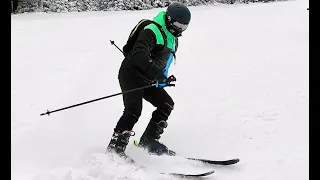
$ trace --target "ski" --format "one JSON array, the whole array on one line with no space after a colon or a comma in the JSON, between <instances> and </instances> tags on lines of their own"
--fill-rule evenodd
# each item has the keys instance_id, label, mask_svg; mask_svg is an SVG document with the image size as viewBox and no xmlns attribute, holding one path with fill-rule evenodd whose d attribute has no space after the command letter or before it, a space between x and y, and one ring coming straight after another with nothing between
<instances>
[{"instance_id":1,"label":"ski","mask_svg":"<svg viewBox=\"0 0 320 180\"><path fill-rule=\"evenodd\" d=\"M210 170L212 171L209 171L201 173L195 173L191 174L183 173L167 172L158 172L159 174L172 176L177 177L184 178L199 177L203 177L208 176L214 173L214 170ZM134 159L129 156L125 155L127 156L122 156L123 160L125 160L127 163L136 167L139 169L145 170L148 171L148 167L141 165L134 160Z\"/></svg>"},{"instance_id":2,"label":"ski","mask_svg":"<svg viewBox=\"0 0 320 180\"><path fill-rule=\"evenodd\" d=\"M163 172L158 172L163 175L167 175L177 177L183 178L198 177L203 177L208 176L214 173L214 170L210 170L212 171L203 172L205 173L201 173L195 174L197 173L191 174L182 173L166 172L167 173ZM130 159L128 162L133 165L141 169L147 170L148 169L147 167L142 165L138 165L138 163L136 163L136 161L131 158Z\"/></svg>"},{"instance_id":3,"label":"ski","mask_svg":"<svg viewBox=\"0 0 320 180\"><path fill-rule=\"evenodd\" d=\"M218 165L232 165L238 163L240 160L238 158L226 160L210 160L206 159L192 158L189 157L185 159L192 160L202 162L207 164Z\"/></svg>"},{"instance_id":4,"label":"ski","mask_svg":"<svg viewBox=\"0 0 320 180\"><path fill-rule=\"evenodd\" d=\"M210 171L203 173L195 174L191 174L175 173L159 173L162 174L173 176L182 178L197 177L201 177L208 176L214 173L213 169L212 171Z\"/></svg>"},{"instance_id":5,"label":"ski","mask_svg":"<svg viewBox=\"0 0 320 180\"><path fill-rule=\"evenodd\" d=\"M213 160L197 158L189 157L182 157L189 160L191 160L201 162L206 164L217 165L232 165L237 163L241 160L237 158L225 160ZM136 140L134 140L134 145L137 147L139 147L139 142ZM179 156L177 155L172 155L175 156Z\"/></svg>"}]
</instances>

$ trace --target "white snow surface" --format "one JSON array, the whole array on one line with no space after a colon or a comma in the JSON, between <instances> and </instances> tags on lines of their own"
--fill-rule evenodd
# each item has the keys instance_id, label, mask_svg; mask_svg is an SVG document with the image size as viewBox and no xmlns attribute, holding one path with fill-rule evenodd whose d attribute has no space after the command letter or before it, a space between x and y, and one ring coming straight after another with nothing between
<instances>
[{"instance_id":1,"label":"white snow surface","mask_svg":"<svg viewBox=\"0 0 320 180\"><path fill-rule=\"evenodd\" d=\"M197 173L212 169L217 171L206 179L215 180L305 180L309 178L309 14L309 2L305 0L283 2L190 7L192 14L190 26L180 39L176 62L171 68L169 73L177 77L176 87L166 88L175 102L175 107L168 121L168 126L160 141L183 156L221 160L231 158L241 158L237 165L227 167L209 166L176 158L148 156L144 151L134 147L132 141L139 138L143 132L155 108L145 101L142 115L133 130L137 133L131 139L126 151L140 163L149 167L147 171L126 164L120 160L113 161L105 152L115 126L123 111L122 96L117 96L53 113L47 117L39 114L120 92L117 76L120 65L123 59L122 54L109 42L113 39L120 48L124 45L133 26L142 18L153 18L161 9L137 11L62 13L35 13L15 14L11 16L12 28L11 33L11 109L11 169L12 180L156 180L179 179L156 173L166 172Z\"/></svg>"}]
</instances>

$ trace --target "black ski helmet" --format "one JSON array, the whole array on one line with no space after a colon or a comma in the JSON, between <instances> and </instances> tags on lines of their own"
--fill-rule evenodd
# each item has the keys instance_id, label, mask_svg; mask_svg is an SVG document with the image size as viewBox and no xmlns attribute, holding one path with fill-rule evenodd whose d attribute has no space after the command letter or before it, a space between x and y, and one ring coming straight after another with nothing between
<instances>
[{"instance_id":1,"label":"black ski helmet","mask_svg":"<svg viewBox=\"0 0 320 180\"><path fill-rule=\"evenodd\" d=\"M186 30L190 21L191 17L191 15L190 11L187 7L187 6L181 3L175 2L169 5L166 11L166 18L165 16L166 25L167 29L176 37L178 37L182 35L182 32Z\"/></svg>"}]
</instances>

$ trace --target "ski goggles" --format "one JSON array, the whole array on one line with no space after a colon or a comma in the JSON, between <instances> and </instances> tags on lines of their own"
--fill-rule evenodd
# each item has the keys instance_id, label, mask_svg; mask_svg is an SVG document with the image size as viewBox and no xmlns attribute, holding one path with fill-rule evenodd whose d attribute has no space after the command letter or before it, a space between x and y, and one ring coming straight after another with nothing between
<instances>
[{"instance_id":1,"label":"ski goggles","mask_svg":"<svg viewBox=\"0 0 320 180\"><path fill-rule=\"evenodd\" d=\"M188 25L189 24L183 24L179 22L176 21L172 23L173 28L177 30L181 33L187 29Z\"/></svg>"}]
</instances>

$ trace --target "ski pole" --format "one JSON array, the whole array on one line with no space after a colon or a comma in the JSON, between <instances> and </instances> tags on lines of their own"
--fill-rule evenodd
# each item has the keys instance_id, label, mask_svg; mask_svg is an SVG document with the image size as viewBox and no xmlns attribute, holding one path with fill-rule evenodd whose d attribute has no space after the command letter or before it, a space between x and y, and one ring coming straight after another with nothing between
<instances>
[{"instance_id":1,"label":"ski pole","mask_svg":"<svg viewBox=\"0 0 320 180\"><path fill-rule=\"evenodd\" d=\"M123 51L113 42L115 41L110 40L112 46L113 44L117 49L123 53Z\"/></svg>"},{"instance_id":2,"label":"ski pole","mask_svg":"<svg viewBox=\"0 0 320 180\"><path fill-rule=\"evenodd\" d=\"M152 84L141 87L129 90L118 93L103 97L88 101L73 105L59 109L51 111L46 110L48 111L45 113L40 114L40 116L45 115L50 115L50 114L55 112L60 111L71 108L82 105L96 101L112 97L126 93L132 92L135 91L140 90L151 87L156 85L156 83Z\"/></svg>"}]
</instances>

